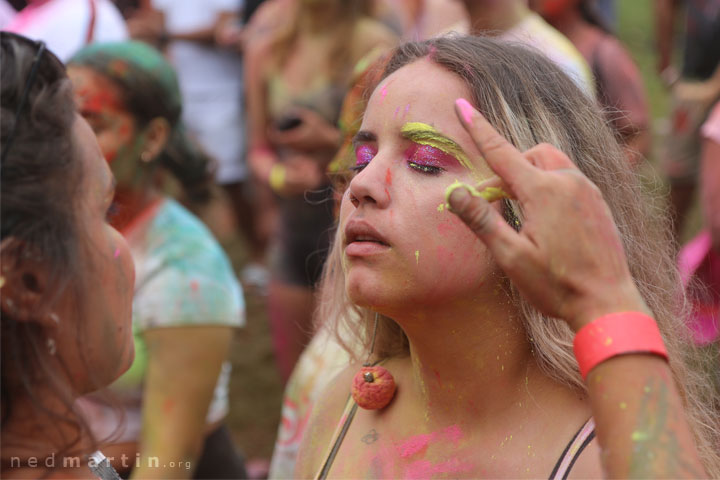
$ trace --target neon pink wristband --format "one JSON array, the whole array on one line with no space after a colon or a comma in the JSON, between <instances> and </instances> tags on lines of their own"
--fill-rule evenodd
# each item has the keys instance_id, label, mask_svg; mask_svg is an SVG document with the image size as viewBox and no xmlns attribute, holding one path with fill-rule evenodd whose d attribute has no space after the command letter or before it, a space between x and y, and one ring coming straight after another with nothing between
<instances>
[{"instance_id":1,"label":"neon pink wristband","mask_svg":"<svg viewBox=\"0 0 720 480\"><path fill-rule=\"evenodd\" d=\"M668 360L667 352L659 330L655 321L652 317L640 312L618 312L599 317L583 327L577 332L573 344L574 353L577 360L582 378L586 378L588 374L594 367L610 358L621 355L635 353L646 353L658 355Z\"/></svg>"}]
</instances>

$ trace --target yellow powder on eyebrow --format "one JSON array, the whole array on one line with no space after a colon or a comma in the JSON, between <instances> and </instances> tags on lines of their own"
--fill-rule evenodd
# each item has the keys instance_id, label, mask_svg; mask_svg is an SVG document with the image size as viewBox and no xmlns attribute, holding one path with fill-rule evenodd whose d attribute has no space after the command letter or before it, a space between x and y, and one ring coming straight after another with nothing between
<instances>
[{"instance_id":1,"label":"yellow powder on eyebrow","mask_svg":"<svg viewBox=\"0 0 720 480\"><path fill-rule=\"evenodd\" d=\"M456 158L463 166L471 171L476 169L468 157L462 150L457 143L443 136L432 126L421 122L407 122L401 129L401 134L414 142L436 148Z\"/></svg>"}]
</instances>

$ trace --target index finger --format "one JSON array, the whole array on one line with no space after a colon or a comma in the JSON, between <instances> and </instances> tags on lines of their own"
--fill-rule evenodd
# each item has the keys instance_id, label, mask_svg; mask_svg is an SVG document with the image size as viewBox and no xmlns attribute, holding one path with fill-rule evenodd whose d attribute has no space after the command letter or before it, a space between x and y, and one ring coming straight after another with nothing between
<instances>
[{"instance_id":1,"label":"index finger","mask_svg":"<svg viewBox=\"0 0 720 480\"><path fill-rule=\"evenodd\" d=\"M490 167L508 186L517 197L522 197L523 185L537 174L537 170L528 160L525 156L500 134L495 129L467 100L461 98L456 100L456 112L463 125L470 135Z\"/></svg>"}]
</instances>

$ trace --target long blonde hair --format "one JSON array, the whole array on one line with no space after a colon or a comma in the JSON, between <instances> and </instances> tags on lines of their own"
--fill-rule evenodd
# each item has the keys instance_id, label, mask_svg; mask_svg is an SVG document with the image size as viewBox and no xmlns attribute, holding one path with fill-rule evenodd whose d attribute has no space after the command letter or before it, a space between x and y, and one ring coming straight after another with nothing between
<instances>
[{"instance_id":1,"label":"long blonde hair","mask_svg":"<svg viewBox=\"0 0 720 480\"><path fill-rule=\"evenodd\" d=\"M337 10L335 20L327 27L333 31L334 38L328 60L329 73L333 82L347 82L352 71L352 49L353 31L358 21L367 16L363 0L334 0ZM292 47L296 44L300 31L300 21L303 15L307 15L300 0L296 0L293 13L294 20L278 31L271 43L271 56L270 61L274 70L280 70L292 52Z\"/></svg>"},{"instance_id":2,"label":"long blonde hair","mask_svg":"<svg viewBox=\"0 0 720 480\"><path fill-rule=\"evenodd\" d=\"M395 50L384 71L383 78L416 60L427 58L460 77L472 91L471 101L497 130L522 152L542 142L550 143L568 155L587 177L599 187L612 212L626 252L631 273L642 296L654 314L668 349L671 368L685 402L686 410L702 456L712 476L720 475L718 403L706 374L697 367L698 358L686 326L687 306L676 266L668 219L661 206L642 190L639 176L631 169L622 150L594 101L586 96L557 66L535 51L488 38L455 36L402 45ZM573 332L564 321L543 315L521 297L511 284L512 297L523 317L524 324L536 361L547 375L578 391L586 391L572 350ZM352 355L367 350L375 313L352 304L346 292L342 264L342 248L338 232L323 273L317 319L338 330L354 332L356 338L337 337ZM389 318L380 316L375 351L379 357L403 356L409 353L408 340L400 326ZM522 223L522 213L516 204L509 202L505 205L506 217L517 216Z\"/></svg>"}]
</instances>

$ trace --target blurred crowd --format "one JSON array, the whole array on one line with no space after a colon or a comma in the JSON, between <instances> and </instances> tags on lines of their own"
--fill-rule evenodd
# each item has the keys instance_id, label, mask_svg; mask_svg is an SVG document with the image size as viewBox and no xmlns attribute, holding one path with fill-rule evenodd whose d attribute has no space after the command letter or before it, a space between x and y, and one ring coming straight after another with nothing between
<instances>
[{"instance_id":1,"label":"blurred crowd","mask_svg":"<svg viewBox=\"0 0 720 480\"><path fill-rule=\"evenodd\" d=\"M401 42L457 34L484 34L526 45L548 56L600 105L634 169L653 168L667 182L667 214L673 216L679 263L694 313L692 326L697 344L716 348L720 334L720 0L654 0L656 73L672 98L666 133L654 136L648 93L636 62L616 35L618 19L614 0L0 0L0 28L41 41L67 65L77 109L91 126L116 181L110 219L129 244L136 271L132 311L135 358L129 370L107 388L76 401L95 439L106 439L101 448L124 478L268 478L292 478L298 447L314 400L349 357L340 342L313 317L318 305L317 287L336 223L338 199L335 194L356 162L352 141L359 128L367 95L393 48ZM276 365L286 389L273 459L246 462L225 422L229 409L230 351L233 334L246 323L245 294L265 299ZM177 459L174 468L152 469L145 460L150 457ZM701 225L687 223L695 203L700 202Z\"/></svg>"}]
</instances>

